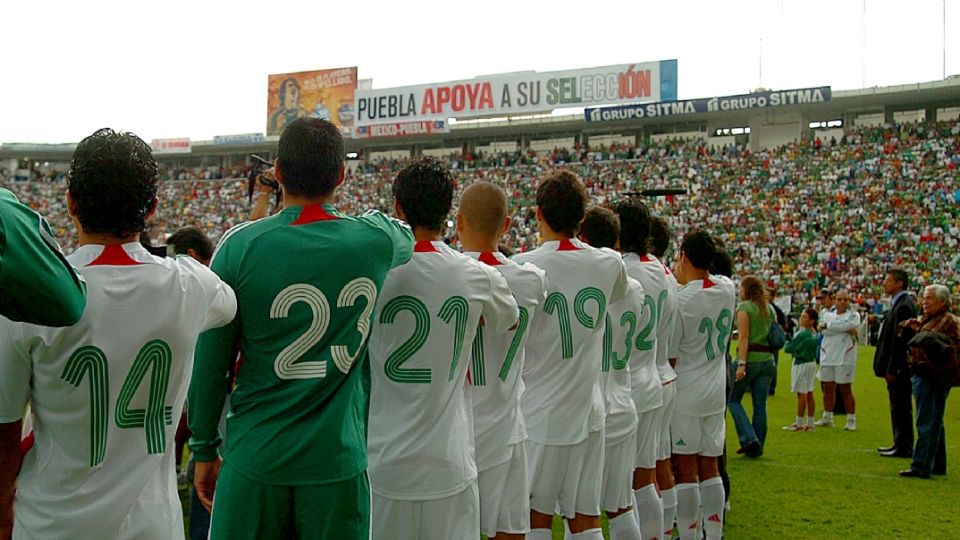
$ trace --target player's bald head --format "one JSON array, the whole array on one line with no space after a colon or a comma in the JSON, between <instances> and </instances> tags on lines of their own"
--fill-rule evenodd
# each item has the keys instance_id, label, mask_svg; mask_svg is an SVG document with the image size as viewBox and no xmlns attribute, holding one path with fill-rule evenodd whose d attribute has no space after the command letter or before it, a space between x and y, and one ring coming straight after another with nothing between
<instances>
[{"instance_id":1,"label":"player's bald head","mask_svg":"<svg viewBox=\"0 0 960 540\"><path fill-rule=\"evenodd\" d=\"M491 182L479 181L468 186L461 195L459 212L466 221L468 227L477 234L486 237L498 238L501 233L507 213L507 197L501 188Z\"/></svg>"}]
</instances>

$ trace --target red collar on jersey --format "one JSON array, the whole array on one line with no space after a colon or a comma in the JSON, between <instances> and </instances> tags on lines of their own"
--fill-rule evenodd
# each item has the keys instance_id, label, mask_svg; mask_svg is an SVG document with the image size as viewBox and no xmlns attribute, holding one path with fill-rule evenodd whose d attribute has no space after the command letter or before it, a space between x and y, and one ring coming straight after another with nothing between
<instances>
[{"instance_id":1,"label":"red collar on jersey","mask_svg":"<svg viewBox=\"0 0 960 540\"><path fill-rule=\"evenodd\" d=\"M484 252L479 255L478 259L479 261L491 266L496 266L504 264L497 258L493 252Z\"/></svg>"},{"instance_id":2,"label":"red collar on jersey","mask_svg":"<svg viewBox=\"0 0 960 540\"><path fill-rule=\"evenodd\" d=\"M642 262L653 262L654 260L649 254L639 255L639 260Z\"/></svg>"},{"instance_id":3,"label":"red collar on jersey","mask_svg":"<svg viewBox=\"0 0 960 540\"><path fill-rule=\"evenodd\" d=\"M710 280L708 276L703 279L703 284L702 289L707 289L712 287L716 285L716 283Z\"/></svg>"},{"instance_id":4,"label":"red collar on jersey","mask_svg":"<svg viewBox=\"0 0 960 540\"><path fill-rule=\"evenodd\" d=\"M439 252L439 250L435 247L431 241L424 240L420 241L417 241L414 246L414 252L422 253L427 252Z\"/></svg>"},{"instance_id":5,"label":"red collar on jersey","mask_svg":"<svg viewBox=\"0 0 960 540\"><path fill-rule=\"evenodd\" d=\"M320 221L336 220L340 218L327 212L323 206L318 204L312 204L310 205L305 205L301 210L300 214L296 220L291 223L291 225L301 225L308 224Z\"/></svg>"},{"instance_id":6,"label":"red collar on jersey","mask_svg":"<svg viewBox=\"0 0 960 540\"><path fill-rule=\"evenodd\" d=\"M559 245L556 251L574 251L582 249L578 247L569 239L563 239L559 241Z\"/></svg>"},{"instance_id":7,"label":"red collar on jersey","mask_svg":"<svg viewBox=\"0 0 960 540\"><path fill-rule=\"evenodd\" d=\"M131 258L119 243L118 244L106 245L99 256L85 266L131 266L143 264Z\"/></svg>"}]
</instances>

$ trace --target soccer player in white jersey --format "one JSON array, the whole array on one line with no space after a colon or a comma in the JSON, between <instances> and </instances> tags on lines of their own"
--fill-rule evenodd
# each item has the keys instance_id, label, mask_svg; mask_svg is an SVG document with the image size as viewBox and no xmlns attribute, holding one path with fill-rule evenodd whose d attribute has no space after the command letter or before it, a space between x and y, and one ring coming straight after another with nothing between
<instances>
[{"instance_id":1,"label":"soccer player in white jersey","mask_svg":"<svg viewBox=\"0 0 960 540\"><path fill-rule=\"evenodd\" d=\"M724 491L718 469L718 458L723 452L725 436L726 372L725 352L729 345L735 306L735 287L729 278L709 274L708 270L715 259L717 250L714 240L705 231L693 231L684 236L676 269L677 279L681 286L678 297L678 316L670 349L670 358L675 360L677 394L675 410L671 426L672 447L677 469L677 522L681 540L699 539L700 515L701 507L703 514L703 531L708 540L721 539L724 505Z\"/></svg>"},{"instance_id":2,"label":"soccer player in white jersey","mask_svg":"<svg viewBox=\"0 0 960 540\"><path fill-rule=\"evenodd\" d=\"M639 416L637 449L633 485L636 506L635 510L644 539L657 539L670 534L664 530L673 528L673 513L669 517L669 523L664 523L664 499L673 494L671 509L675 509L675 496L670 459L669 426L675 392L674 382L676 375L666 359L671 327L669 318L675 309L675 280L658 259L648 254L651 219L647 206L637 198L632 197L618 202L614 207L620 219L620 246L628 275L640 282L644 291L644 309L639 321L637 339L637 360L631 367L632 394ZM658 495L657 477L658 465L665 469L670 482L660 486ZM668 317L662 313L669 309Z\"/></svg>"},{"instance_id":3,"label":"soccer player in white jersey","mask_svg":"<svg viewBox=\"0 0 960 540\"><path fill-rule=\"evenodd\" d=\"M619 301L608 305L605 321L604 349L601 361L601 382L606 408L604 458L601 498L601 509L608 515L611 540L641 540L641 531L633 510L634 502L632 483L637 455L637 434L638 416L632 393L633 372L637 370L642 341L637 340L644 314L644 290L639 282L630 277L627 295ZM616 213L606 208L594 207L588 210L581 225L579 238L593 247L610 250L617 246L620 228ZM661 393L654 358L650 355L643 383L653 382L652 390Z\"/></svg>"},{"instance_id":4,"label":"soccer player in white jersey","mask_svg":"<svg viewBox=\"0 0 960 540\"><path fill-rule=\"evenodd\" d=\"M468 539L480 536L480 515L474 445L473 409L467 384L474 338L482 319L484 335L502 335L519 322L518 306L504 278L497 270L450 249L439 237L451 205L454 186L448 167L434 159L420 158L405 166L392 184L397 215L412 227L416 241L412 260L389 271L375 308L369 348L372 380L368 438L369 473L372 493L372 538L411 539Z\"/></svg>"},{"instance_id":5,"label":"soccer player in white jersey","mask_svg":"<svg viewBox=\"0 0 960 540\"><path fill-rule=\"evenodd\" d=\"M235 293L206 267L189 258L163 259L150 255L137 239L157 205L158 169L149 146L133 134L103 129L80 142L72 158L66 206L79 232L79 248L68 259L86 280L88 299L80 321L70 328L52 329L2 319L0 328L0 423L20 424L25 406L30 403L34 422L34 445L23 457L5 446L0 461L0 494L11 494L15 474L17 485L12 538L77 539L183 539L183 523L174 470L174 434L185 400L199 332L229 323L236 313ZM0 511L9 516L9 506Z\"/></svg>"},{"instance_id":6,"label":"soccer player in white jersey","mask_svg":"<svg viewBox=\"0 0 960 540\"><path fill-rule=\"evenodd\" d=\"M500 187L488 182L476 182L465 189L460 198L459 211L456 218L458 235L464 254L494 268L504 276L518 304L520 316L518 326L511 332L495 336L481 326L473 343L471 358L471 377L481 522L481 532L490 539L503 540L509 539L520 540L529 529L529 489L525 446L526 432L519 400L524 387L520 376L525 356L524 352L532 318L546 297L544 272L530 263L517 264L498 252L498 240L509 228L511 220L507 215L507 197Z\"/></svg>"},{"instance_id":7,"label":"soccer player in white jersey","mask_svg":"<svg viewBox=\"0 0 960 540\"><path fill-rule=\"evenodd\" d=\"M513 260L532 263L546 271L548 296L535 318L527 344L527 355L522 375L526 388L521 400L528 433L527 452L531 486L531 529L527 539L543 540L551 538L552 517L558 502L575 539L601 539L599 513L603 452L604 401L599 384L606 310L609 303L617 302L627 293L627 275L618 254L592 248L575 238L580 223L584 216L587 197L583 183L570 171L555 171L540 180L536 196L536 217L542 243L536 250L516 255Z\"/></svg>"},{"instance_id":8,"label":"soccer player in white jersey","mask_svg":"<svg viewBox=\"0 0 960 540\"><path fill-rule=\"evenodd\" d=\"M821 365L818 376L821 380L823 393L823 417L815 424L824 427L833 427L833 411L836 400L836 391L838 387L847 413L845 430L856 431L855 400L852 390L852 383L855 377L857 353L857 331L861 322L861 317L855 309L850 309L850 293L845 289L839 289L835 295L836 310L823 313L818 327L822 335L820 350Z\"/></svg>"}]
</instances>

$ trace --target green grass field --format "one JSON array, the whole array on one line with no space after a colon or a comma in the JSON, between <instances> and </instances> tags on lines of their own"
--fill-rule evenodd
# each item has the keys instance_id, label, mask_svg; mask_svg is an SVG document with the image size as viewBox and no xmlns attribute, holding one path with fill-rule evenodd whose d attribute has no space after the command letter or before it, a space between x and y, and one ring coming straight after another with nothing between
<instances>
[{"instance_id":1,"label":"green grass field","mask_svg":"<svg viewBox=\"0 0 960 540\"><path fill-rule=\"evenodd\" d=\"M841 427L818 428L813 432L787 432L780 428L793 422L797 398L789 393L790 355L781 356L777 394L768 401L769 430L764 457L754 460L733 454L738 445L733 424L728 415L727 427L728 469L732 481L731 510L727 515L724 532L728 539L808 539L831 538L869 539L955 539L960 537L960 409L956 396L948 400L946 423L948 458L948 476L925 480L899 478L897 472L909 466L909 460L879 457L875 448L891 443L888 406L885 383L872 374L873 347L860 347L857 376L853 387L857 402L858 431L848 432ZM555 518L554 539L563 539L562 524ZM822 396L816 391L818 418L822 407ZM843 426L844 417L838 417L836 424ZM745 402L750 412L749 395Z\"/></svg>"}]
</instances>

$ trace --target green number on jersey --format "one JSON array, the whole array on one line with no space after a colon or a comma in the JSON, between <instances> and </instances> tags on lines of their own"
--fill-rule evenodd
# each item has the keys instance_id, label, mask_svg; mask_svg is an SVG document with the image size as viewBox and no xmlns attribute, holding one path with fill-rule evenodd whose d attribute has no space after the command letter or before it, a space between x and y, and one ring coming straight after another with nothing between
<instances>
[{"instance_id":1,"label":"green number on jersey","mask_svg":"<svg viewBox=\"0 0 960 540\"><path fill-rule=\"evenodd\" d=\"M506 381L515 359L519 351L521 342L529 323L529 313L527 309L521 306L519 310L519 320L506 355L498 375L502 381ZM483 344L483 327L478 327L471 351L473 386L482 386L486 385L485 372L485 354Z\"/></svg>"},{"instance_id":2,"label":"green number on jersey","mask_svg":"<svg viewBox=\"0 0 960 540\"><path fill-rule=\"evenodd\" d=\"M612 351L612 324L610 315L606 313L605 320L605 329L603 337L603 346L601 370L604 374L610 371Z\"/></svg>"},{"instance_id":3,"label":"green number on jersey","mask_svg":"<svg viewBox=\"0 0 960 540\"><path fill-rule=\"evenodd\" d=\"M627 311L622 314L620 322L621 328L629 325L624 341L625 345L625 354L623 358L619 358L615 350L611 348L612 365L614 370L622 370L627 366L632 352L633 338L637 328L637 316L635 312Z\"/></svg>"},{"instance_id":4,"label":"green number on jersey","mask_svg":"<svg viewBox=\"0 0 960 540\"><path fill-rule=\"evenodd\" d=\"M121 388L115 410L115 423L120 429L145 428L147 454L163 454L166 449L166 437L165 426L172 425L172 407L165 405L172 361L172 352L168 344L161 340L151 340L140 349ZM102 350L94 346L84 346L73 352L60 377L77 388L86 374L89 383L91 416L90 429L91 436L89 465L93 467L103 462L105 458L108 425L109 391L108 360ZM146 409L129 409L130 404L149 370L150 384Z\"/></svg>"},{"instance_id":5,"label":"green number on jersey","mask_svg":"<svg viewBox=\"0 0 960 540\"><path fill-rule=\"evenodd\" d=\"M595 329L606 310L606 299L602 292L594 287L586 287L577 293L574 300L574 312L579 323L587 329ZM567 359L573 357L572 329L569 306L565 296L558 292L553 292L548 296L544 306L544 311L548 314L557 313L561 337L562 358ZM586 303L591 299L597 304L597 313L594 317L585 311Z\"/></svg>"},{"instance_id":6,"label":"green number on jersey","mask_svg":"<svg viewBox=\"0 0 960 540\"><path fill-rule=\"evenodd\" d=\"M636 344L637 349L641 351L647 351L653 349L655 343L654 339L646 339L656 330L659 318L660 310L651 295L645 295L644 300L644 308L651 313L647 323L641 330L637 337ZM661 294L662 297L667 293L665 289Z\"/></svg>"},{"instance_id":7,"label":"green number on jersey","mask_svg":"<svg viewBox=\"0 0 960 540\"><path fill-rule=\"evenodd\" d=\"M380 315L380 324L392 324L400 311L409 311L414 317L414 333L395 351L389 355L385 363L385 374L390 380L400 383L431 383L431 370L427 368L401 368L402 364L408 360L426 343L430 328L430 319L429 312L425 304L417 298L409 296L399 296L390 300L384 307Z\"/></svg>"},{"instance_id":8,"label":"green number on jersey","mask_svg":"<svg viewBox=\"0 0 960 540\"><path fill-rule=\"evenodd\" d=\"M727 339L732 330L732 315L729 309L723 309L719 314L716 323L708 317L703 318L700 323L699 328L700 333L707 333L707 342L705 347L705 351L708 361L714 360L717 356L718 352L722 354L727 344ZM716 343L716 350L714 346L713 329L715 326L717 330Z\"/></svg>"},{"instance_id":9,"label":"green number on jersey","mask_svg":"<svg viewBox=\"0 0 960 540\"><path fill-rule=\"evenodd\" d=\"M442 306L438 315L444 322L449 324L453 318L455 325L455 337L453 354L449 372L448 381L453 380L465 337L466 328L469 314L469 304L463 297L455 296L448 299Z\"/></svg>"}]
</instances>

